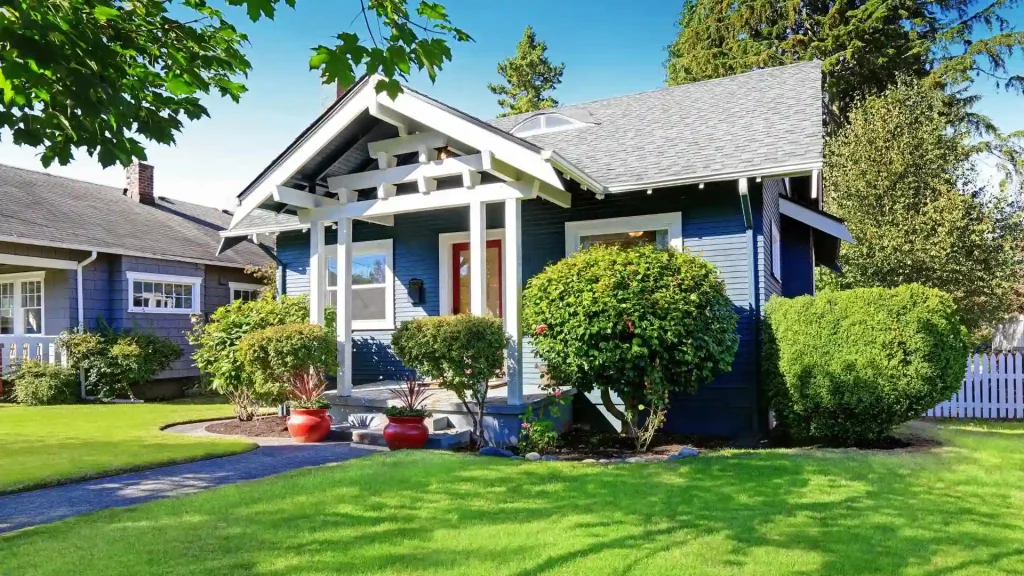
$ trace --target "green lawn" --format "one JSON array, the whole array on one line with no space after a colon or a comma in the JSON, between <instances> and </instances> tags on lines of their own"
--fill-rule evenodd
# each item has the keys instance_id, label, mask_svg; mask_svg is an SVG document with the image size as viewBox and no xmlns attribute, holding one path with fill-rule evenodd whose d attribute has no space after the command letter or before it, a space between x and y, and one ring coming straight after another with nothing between
<instances>
[{"instance_id":1,"label":"green lawn","mask_svg":"<svg viewBox=\"0 0 1024 576\"><path fill-rule=\"evenodd\" d=\"M162 403L31 407L0 405L0 492L63 482L76 478L105 475L120 471L242 452L254 446L246 441L195 438L161 432L160 427L171 423L231 416L231 406L220 401L202 399Z\"/></svg>"},{"instance_id":2,"label":"green lawn","mask_svg":"<svg viewBox=\"0 0 1024 576\"><path fill-rule=\"evenodd\" d=\"M928 453L871 453L840 451L774 451L713 455L678 463L604 467L565 463L531 463L439 453L391 453L127 509L107 511L0 537L0 574L404 574L487 574L930 575L1024 574L1024 426L980 425L965 428L917 426L948 444Z\"/></svg>"}]
</instances>

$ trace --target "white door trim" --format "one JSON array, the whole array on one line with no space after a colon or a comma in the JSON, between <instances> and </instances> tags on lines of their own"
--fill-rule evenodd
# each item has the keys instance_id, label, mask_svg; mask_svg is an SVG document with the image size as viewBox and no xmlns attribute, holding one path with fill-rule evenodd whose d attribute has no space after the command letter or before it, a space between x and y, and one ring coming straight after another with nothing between
<instances>
[{"instance_id":1,"label":"white door trim","mask_svg":"<svg viewBox=\"0 0 1024 576\"><path fill-rule=\"evenodd\" d=\"M452 301L453 287L451 283L452 277L452 244L470 242L470 232L443 233L438 235L439 263L439 314L443 316L452 314ZM501 229L488 229L486 239L490 240L499 239L502 244L502 254L504 258L505 230ZM505 302L505 290L503 281L502 286L502 302Z\"/></svg>"}]
</instances>

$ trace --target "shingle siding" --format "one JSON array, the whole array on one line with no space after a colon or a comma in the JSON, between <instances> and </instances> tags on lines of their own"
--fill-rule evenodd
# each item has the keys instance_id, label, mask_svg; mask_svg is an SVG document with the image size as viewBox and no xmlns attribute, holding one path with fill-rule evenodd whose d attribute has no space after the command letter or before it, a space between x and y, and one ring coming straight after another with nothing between
<instances>
[{"instance_id":1,"label":"shingle siding","mask_svg":"<svg viewBox=\"0 0 1024 576\"><path fill-rule=\"evenodd\" d=\"M738 331L742 343L732 370L700 389L695 395L674 397L667 428L676 432L738 436L753 432L756 407L755 350L753 313L750 307L750 248L735 183L709 184L702 190L695 187L658 190L652 195L634 194L608 195L601 201L588 192L575 194L572 208L564 209L538 199L523 203L523 274L526 281L549 263L565 257L565 222L672 212L682 212L684 248L712 262L718 269L740 317ZM438 234L468 230L468 209L451 209L396 216L394 228L356 222L354 241L364 241L388 237L394 238L395 315L398 322L419 316L439 314L439 289ZM394 378L406 372L389 349L390 331L354 332L353 381L359 383ZM309 233L289 233L278 236L279 257L285 264L286 293L292 294L308 293ZM539 367L528 341L524 348L525 380L539 383ZM406 287L411 278L423 279L425 301L420 305L411 304ZM488 228L503 228L502 206L496 204L488 206ZM329 231L326 243L335 245L337 236Z\"/></svg>"}]
</instances>

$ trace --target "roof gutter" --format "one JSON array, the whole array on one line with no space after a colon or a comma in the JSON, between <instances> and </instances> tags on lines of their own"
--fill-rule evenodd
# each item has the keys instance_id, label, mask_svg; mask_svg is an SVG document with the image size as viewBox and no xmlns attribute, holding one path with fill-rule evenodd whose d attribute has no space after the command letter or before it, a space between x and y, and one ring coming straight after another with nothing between
<instances>
[{"instance_id":1,"label":"roof gutter","mask_svg":"<svg viewBox=\"0 0 1024 576\"><path fill-rule=\"evenodd\" d=\"M287 225L273 226L274 225L255 228L227 230L223 230L218 233L223 238L227 238L243 236L248 236L256 234L269 234L283 232L305 230L309 228L309 224L296 223Z\"/></svg>"},{"instance_id":2,"label":"roof gutter","mask_svg":"<svg viewBox=\"0 0 1024 576\"><path fill-rule=\"evenodd\" d=\"M582 184L586 189L590 190L596 194L603 194L609 190L606 187L588 175L554 150L541 150L541 157L552 165L566 176L576 180Z\"/></svg>"},{"instance_id":3,"label":"roof gutter","mask_svg":"<svg viewBox=\"0 0 1024 576\"><path fill-rule=\"evenodd\" d=\"M789 176L808 175L814 170L821 170L823 161L818 161L788 165L782 165L764 169L754 170L747 169L733 171L713 172L676 178L646 181L615 185L607 187L607 192L614 193L697 184L709 182L737 180L743 178L784 177Z\"/></svg>"}]
</instances>

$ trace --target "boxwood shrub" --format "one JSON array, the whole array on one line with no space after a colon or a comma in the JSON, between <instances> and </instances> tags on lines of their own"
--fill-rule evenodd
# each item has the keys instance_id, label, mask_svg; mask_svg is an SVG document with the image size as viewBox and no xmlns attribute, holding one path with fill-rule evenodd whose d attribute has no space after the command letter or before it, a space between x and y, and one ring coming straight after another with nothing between
<instances>
[{"instance_id":1,"label":"boxwood shrub","mask_svg":"<svg viewBox=\"0 0 1024 576\"><path fill-rule=\"evenodd\" d=\"M261 387L278 390L278 397L282 396L287 388L299 374L313 370L321 374L336 374L338 369L337 356L337 342L334 330L320 325L312 325L307 322L274 326L246 334L238 343L238 354L248 375Z\"/></svg>"},{"instance_id":2,"label":"boxwood shrub","mask_svg":"<svg viewBox=\"0 0 1024 576\"><path fill-rule=\"evenodd\" d=\"M963 378L970 343L949 294L917 285L905 285L893 289L873 288L824 293L792 299L774 298L767 304L763 346L765 383L780 428L798 442L822 442L835 445L857 445L875 442L901 424L918 416L956 392Z\"/></svg>"},{"instance_id":3,"label":"boxwood shrub","mask_svg":"<svg viewBox=\"0 0 1024 576\"><path fill-rule=\"evenodd\" d=\"M13 394L14 400L20 404L35 406L73 403L77 401L79 384L77 373L72 369L35 360L26 360L19 365L14 373L10 383L14 385Z\"/></svg>"}]
</instances>

